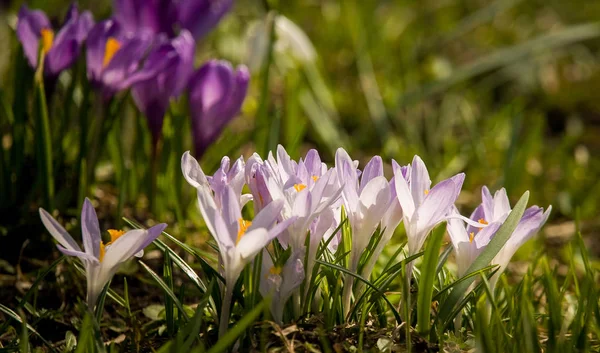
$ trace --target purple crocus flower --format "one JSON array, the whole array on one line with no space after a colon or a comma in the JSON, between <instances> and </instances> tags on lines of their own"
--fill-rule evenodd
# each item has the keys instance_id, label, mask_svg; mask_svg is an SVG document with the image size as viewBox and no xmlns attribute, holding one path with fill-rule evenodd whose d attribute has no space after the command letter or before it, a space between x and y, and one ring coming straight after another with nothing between
<instances>
[{"instance_id":1,"label":"purple crocus flower","mask_svg":"<svg viewBox=\"0 0 600 353\"><path fill-rule=\"evenodd\" d=\"M193 63L195 42L188 30L183 30L179 36L171 40L161 37L149 54L143 66L135 76L144 77L132 86L132 95L136 105L146 116L152 136L153 145L155 148L161 136L164 117L171 98L176 98L182 93L193 70Z\"/></svg>"},{"instance_id":2,"label":"purple crocus flower","mask_svg":"<svg viewBox=\"0 0 600 353\"><path fill-rule=\"evenodd\" d=\"M246 95L249 81L249 72L245 66L238 67L235 71L228 62L213 60L206 63L192 75L189 81L189 102L192 119L192 128L196 158L202 156L208 146L214 142L226 125L239 111Z\"/></svg>"},{"instance_id":3,"label":"purple crocus flower","mask_svg":"<svg viewBox=\"0 0 600 353\"><path fill-rule=\"evenodd\" d=\"M124 32L119 24L112 19L110 19L97 23L88 34L86 58L88 78L94 86L101 88L106 96L110 96L121 90L128 89L132 84L151 77L157 73L149 70L139 71L141 62L153 42L153 37L147 33L133 34Z\"/></svg>"},{"instance_id":4,"label":"purple crocus flower","mask_svg":"<svg viewBox=\"0 0 600 353\"><path fill-rule=\"evenodd\" d=\"M165 0L114 0L114 15L116 20L122 27L125 32L135 33L146 32L155 35L162 33L171 36L174 34L174 25L177 21L178 11L175 1Z\"/></svg>"},{"instance_id":5,"label":"purple crocus flower","mask_svg":"<svg viewBox=\"0 0 600 353\"><path fill-rule=\"evenodd\" d=\"M245 163L243 157L241 156L235 161L233 165L230 165L230 158L226 156L222 158L220 166L213 176L207 176L210 186L214 190L216 195L223 195L222 190L227 186L231 187L240 200L240 207L243 208L245 204L253 199L252 194L242 194L242 190L245 183ZM215 199L218 207L222 207L222 201L219 197ZM261 210L255 209L256 213Z\"/></svg>"},{"instance_id":6,"label":"purple crocus flower","mask_svg":"<svg viewBox=\"0 0 600 353\"><path fill-rule=\"evenodd\" d=\"M480 229L471 225L465 226L461 218L449 218L447 228L455 250L459 276L465 275L467 270L491 240L512 210L505 189L500 189L492 196L487 187L483 186L482 191L482 202L470 216L470 220L487 226ZM491 281L494 283L507 266L509 261L520 246L537 233L547 220L552 208L550 205L544 213L544 209L537 206L533 206L526 209L516 228L506 243L491 263L499 265L499 270ZM452 213L459 214L455 208Z\"/></svg>"},{"instance_id":7,"label":"purple crocus flower","mask_svg":"<svg viewBox=\"0 0 600 353\"><path fill-rule=\"evenodd\" d=\"M80 52L81 47L94 23L92 15L88 10L80 14L76 6L72 5L68 11L63 25L56 35L45 13L39 10L30 10L24 5L19 9L16 34L23 46L24 53L31 67L37 68L38 62L38 54L41 40L41 49L44 56L44 73L49 76L56 76L75 62Z\"/></svg>"},{"instance_id":8,"label":"purple crocus flower","mask_svg":"<svg viewBox=\"0 0 600 353\"><path fill-rule=\"evenodd\" d=\"M120 265L134 256L143 257L143 249L155 240L165 228L167 224L161 223L146 230L138 229L128 231L108 230L112 240L104 245L102 241L97 215L90 201L86 198L82 208L81 218L84 252L67 232L48 212L40 207L39 212L42 222L50 233L58 242L57 248L66 255L78 257L82 262L86 270L87 288L87 300L88 306L92 311L99 295L105 286L117 271Z\"/></svg>"},{"instance_id":9,"label":"purple crocus flower","mask_svg":"<svg viewBox=\"0 0 600 353\"><path fill-rule=\"evenodd\" d=\"M142 31L151 33L155 35L162 33L170 36L174 35L176 29L188 29L196 40L200 39L210 31L232 7L233 0L181 0L177 1L169 0L115 0L114 4L116 20L121 23L126 32L138 32Z\"/></svg>"}]
</instances>

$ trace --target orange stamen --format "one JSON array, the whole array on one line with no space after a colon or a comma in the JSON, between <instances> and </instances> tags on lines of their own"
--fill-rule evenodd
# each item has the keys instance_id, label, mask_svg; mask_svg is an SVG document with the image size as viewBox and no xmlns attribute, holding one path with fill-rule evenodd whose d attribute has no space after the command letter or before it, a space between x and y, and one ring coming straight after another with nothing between
<instances>
[{"instance_id":1,"label":"orange stamen","mask_svg":"<svg viewBox=\"0 0 600 353\"><path fill-rule=\"evenodd\" d=\"M110 62L114 56L116 52L120 49L121 45L121 44L118 40L113 37L109 37L105 45L105 49L102 66L103 68L107 66Z\"/></svg>"},{"instance_id":2,"label":"orange stamen","mask_svg":"<svg viewBox=\"0 0 600 353\"><path fill-rule=\"evenodd\" d=\"M488 225L488 222L484 219L482 218L477 221L481 224Z\"/></svg>"},{"instance_id":3,"label":"orange stamen","mask_svg":"<svg viewBox=\"0 0 600 353\"><path fill-rule=\"evenodd\" d=\"M105 245L101 240L100 244L99 259L100 262L102 262L105 255Z\"/></svg>"},{"instance_id":4,"label":"orange stamen","mask_svg":"<svg viewBox=\"0 0 600 353\"><path fill-rule=\"evenodd\" d=\"M48 52L51 48L53 43L54 37L54 32L50 29L45 28L41 30L42 50L44 54L47 54Z\"/></svg>"},{"instance_id":5,"label":"orange stamen","mask_svg":"<svg viewBox=\"0 0 600 353\"><path fill-rule=\"evenodd\" d=\"M297 192L299 192L306 188L307 186L304 184L295 184L294 187Z\"/></svg>"},{"instance_id":6,"label":"orange stamen","mask_svg":"<svg viewBox=\"0 0 600 353\"><path fill-rule=\"evenodd\" d=\"M241 239L244 235L247 229L251 226L252 222L250 221L245 220L242 218L241 217L238 221L239 225L238 236L237 234L236 246L240 241Z\"/></svg>"},{"instance_id":7,"label":"orange stamen","mask_svg":"<svg viewBox=\"0 0 600 353\"><path fill-rule=\"evenodd\" d=\"M474 239L475 234L474 232L470 232L469 237L469 242L472 243Z\"/></svg>"},{"instance_id":8,"label":"orange stamen","mask_svg":"<svg viewBox=\"0 0 600 353\"><path fill-rule=\"evenodd\" d=\"M124 234L125 234L125 231L121 230L120 230L111 229L107 230L111 238L110 242L107 244L111 244Z\"/></svg>"},{"instance_id":9,"label":"orange stamen","mask_svg":"<svg viewBox=\"0 0 600 353\"><path fill-rule=\"evenodd\" d=\"M424 189L424 194L427 195L429 194L430 190L426 189L425 191Z\"/></svg>"},{"instance_id":10,"label":"orange stamen","mask_svg":"<svg viewBox=\"0 0 600 353\"><path fill-rule=\"evenodd\" d=\"M318 176L312 176L313 181L315 182L320 178Z\"/></svg>"}]
</instances>

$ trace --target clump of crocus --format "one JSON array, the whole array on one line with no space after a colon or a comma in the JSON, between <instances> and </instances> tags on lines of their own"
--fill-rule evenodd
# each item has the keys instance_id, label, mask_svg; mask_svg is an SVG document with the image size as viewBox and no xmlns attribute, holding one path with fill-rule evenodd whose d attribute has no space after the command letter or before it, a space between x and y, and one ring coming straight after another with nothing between
<instances>
[{"instance_id":1,"label":"clump of crocus","mask_svg":"<svg viewBox=\"0 0 600 353\"><path fill-rule=\"evenodd\" d=\"M294 218L275 224L283 205L283 201L277 200L272 202L255 215L253 220L244 219L241 212L240 198L230 185L226 185L216 190L212 189L207 178L196 160L187 151L182 157L181 165L183 174L187 181L197 190L198 204L202 215L208 229L219 247L219 261L222 266L221 272L226 281L219 326L219 337L227 331L229 318L229 314L234 287L244 267L272 240L292 223ZM220 199L221 205L217 206L215 199Z\"/></svg>"},{"instance_id":2,"label":"clump of crocus","mask_svg":"<svg viewBox=\"0 0 600 353\"><path fill-rule=\"evenodd\" d=\"M93 17L88 10L80 14L76 6L72 5L68 11L63 25L56 33L44 12L40 10L30 10L24 4L19 11L16 34L22 44L25 56L32 68L37 69L39 62L38 53L43 54L43 67L45 75L57 77L59 73L68 68L77 60L83 44L87 37L88 33L94 24Z\"/></svg>"},{"instance_id":3,"label":"clump of crocus","mask_svg":"<svg viewBox=\"0 0 600 353\"><path fill-rule=\"evenodd\" d=\"M461 218L449 218L447 225L447 229L454 247L459 276L465 275L467 270L487 245L512 211L505 188L498 190L493 196L485 185L482 189L482 202L474 211L470 217L470 221L482 224L482 229L469 224L465 226ZM537 233L547 220L552 208L550 205L547 210L537 206L532 206L526 209L517 226L506 243L494 258L490 264L500 265L498 271L491 280L493 285L498 277L504 270L512 257L521 245ZM459 214L455 208L452 213Z\"/></svg>"},{"instance_id":4,"label":"clump of crocus","mask_svg":"<svg viewBox=\"0 0 600 353\"><path fill-rule=\"evenodd\" d=\"M41 219L46 228L58 242L57 247L65 255L77 257L81 260L86 270L87 288L87 302L89 309L93 310L99 295L103 289L117 271L120 265L134 256L143 257L143 249L155 240L166 227L166 224L158 224L146 230L142 229L131 230L126 232L117 230L108 230L111 240L105 244L102 240L98 219L95 211L90 201L86 198L82 208L81 219L82 234L84 250L82 251L80 247L68 233L48 212L40 207L39 211Z\"/></svg>"},{"instance_id":5,"label":"clump of crocus","mask_svg":"<svg viewBox=\"0 0 600 353\"><path fill-rule=\"evenodd\" d=\"M228 122L232 120L240 110L246 95L249 81L249 72L245 66L239 66L236 70L227 62L223 61L211 60L191 75L189 82L189 106L192 119L192 131L196 157L200 158L208 146L215 141Z\"/></svg>"}]
</instances>

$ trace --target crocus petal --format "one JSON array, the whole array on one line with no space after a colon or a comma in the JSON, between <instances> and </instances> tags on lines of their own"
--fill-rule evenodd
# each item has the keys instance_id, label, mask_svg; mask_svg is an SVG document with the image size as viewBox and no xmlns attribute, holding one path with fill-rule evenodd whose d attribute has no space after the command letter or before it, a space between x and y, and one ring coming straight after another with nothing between
<instances>
[{"instance_id":1,"label":"crocus petal","mask_svg":"<svg viewBox=\"0 0 600 353\"><path fill-rule=\"evenodd\" d=\"M374 178L379 176L383 176L383 164L382 160L380 156L374 156L367 164L362 172L359 191L360 194L368 182Z\"/></svg>"},{"instance_id":2,"label":"crocus petal","mask_svg":"<svg viewBox=\"0 0 600 353\"><path fill-rule=\"evenodd\" d=\"M64 254L68 256L78 257L82 260L86 261L86 263L99 263L98 259L95 257L87 253L80 251L69 249L66 248L60 245L57 245L57 248Z\"/></svg>"},{"instance_id":3,"label":"crocus petal","mask_svg":"<svg viewBox=\"0 0 600 353\"><path fill-rule=\"evenodd\" d=\"M397 197L403 212L405 219L412 219L413 215L415 212L415 205L407 182L400 172L394 175L394 180L396 191Z\"/></svg>"},{"instance_id":4,"label":"crocus petal","mask_svg":"<svg viewBox=\"0 0 600 353\"><path fill-rule=\"evenodd\" d=\"M39 44L42 29L52 29L50 22L44 12L37 10L30 10L23 4L19 10L16 34L23 47L25 56L28 60L31 67L33 68L37 67Z\"/></svg>"},{"instance_id":5,"label":"crocus petal","mask_svg":"<svg viewBox=\"0 0 600 353\"><path fill-rule=\"evenodd\" d=\"M412 163L411 173L410 180L410 188L413 199L415 206L421 205L431 186L431 181L429 176L428 171L422 159L418 156L414 156Z\"/></svg>"},{"instance_id":6,"label":"crocus petal","mask_svg":"<svg viewBox=\"0 0 600 353\"><path fill-rule=\"evenodd\" d=\"M274 223L279 216L280 212L283 207L284 201L282 200L275 200L270 203L258 213L252 221L251 225L248 229L248 231L259 228L270 228Z\"/></svg>"},{"instance_id":7,"label":"crocus petal","mask_svg":"<svg viewBox=\"0 0 600 353\"><path fill-rule=\"evenodd\" d=\"M259 228L257 229L249 230L240 240L237 245L236 248L243 260L250 260L269 243L273 239L269 236L269 232L264 228Z\"/></svg>"},{"instance_id":8,"label":"crocus petal","mask_svg":"<svg viewBox=\"0 0 600 353\"><path fill-rule=\"evenodd\" d=\"M119 265L132 257L156 238L166 226L164 223L153 227L152 233L151 231L140 229L130 230L117 239L106 252L102 262L102 267L108 269L108 272L113 272L113 268L115 271Z\"/></svg>"},{"instance_id":9,"label":"crocus petal","mask_svg":"<svg viewBox=\"0 0 600 353\"><path fill-rule=\"evenodd\" d=\"M100 250L101 234L97 216L94 208L88 198L85 199L82 209L81 217L82 231L83 244L86 253L96 258L99 258Z\"/></svg>"},{"instance_id":10,"label":"crocus petal","mask_svg":"<svg viewBox=\"0 0 600 353\"><path fill-rule=\"evenodd\" d=\"M94 85L99 85L100 83L103 70L103 64L106 46L107 38L119 38L122 42L121 33L121 29L117 22L111 19L107 19L94 25L89 32L86 41L86 55L87 77Z\"/></svg>"},{"instance_id":11,"label":"crocus petal","mask_svg":"<svg viewBox=\"0 0 600 353\"><path fill-rule=\"evenodd\" d=\"M457 196L455 183L450 178L437 184L424 199L422 204L417 210L417 229L422 230L432 229L435 225L441 221L448 212L456 200Z\"/></svg>"},{"instance_id":12,"label":"crocus petal","mask_svg":"<svg viewBox=\"0 0 600 353\"><path fill-rule=\"evenodd\" d=\"M62 246L68 250L81 252L81 249L74 240L68 233L48 212L41 208L39 210L41 220L48 231Z\"/></svg>"},{"instance_id":13,"label":"crocus petal","mask_svg":"<svg viewBox=\"0 0 600 353\"><path fill-rule=\"evenodd\" d=\"M221 214L226 225L230 236L235 236L236 238L232 238L233 243L237 240L237 236L240 227L239 223L242 218L241 210L239 203L239 196L235 194L232 188L226 185L222 191L223 194L221 199L222 203Z\"/></svg>"},{"instance_id":14,"label":"crocus petal","mask_svg":"<svg viewBox=\"0 0 600 353\"><path fill-rule=\"evenodd\" d=\"M52 46L46 55L46 60L44 69L47 74L53 75L57 75L64 70L72 65L76 60L80 52L81 47L93 25L93 21L91 13L87 11L80 15L75 6L72 6L67 17L67 20L54 39Z\"/></svg>"},{"instance_id":15,"label":"crocus petal","mask_svg":"<svg viewBox=\"0 0 600 353\"><path fill-rule=\"evenodd\" d=\"M111 92L116 92L127 89L133 84L152 77L156 72L147 70L143 71L138 71L141 61L151 45L153 38L144 33L133 36L129 36L124 38L120 48L114 54L112 58L103 69L102 78L103 85Z\"/></svg>"},{"instance_id":16,"label":"crocus petal","mask_svg":"<svg viewBox=\"0 0 600 353\"><path fill-rule=\"evenodd\" d=\"M198 39L202 37L212 29L230 9L233 3L233 0L181 0L178 5L178 18L182 28L188 29L193 34L194 38Z\"/></svg>"},{"instance_id":17,"label":"crocus petal","mask_svg":"<svg viewBox=\"0 0 600 353\"><path fill-rule=\"evenodd\" d=\"M511 211L510 203L507 194L505 187L500 189L494 194L493 203L493 213L491 221L497 221L505 218Z\"/></svg>"},{"instance_id":18,"label":"crocus petal","mask_svg":"<svg viewBox=\"0 0 600 353\"><path fill-rule=\"evenodd\" d=\"M114 5L114 11L115 17L123 26L127 32L146 32L154 34L164 33L170 36L173 34L173 26L177 21L177 9L175 1L147 0L115 0Z\"/></svg>"},{"instance_id":19,"label":"crocus petal","mask_svg":"<svg viewBox=\"0 0 600 353\"><path fill-rule=\"evenodd\" d=\"M191 76L189 82L189 101L192 118L192 125L196 156L201 156L207 147L214 142L225 126L239 111L246 95L249 79L249 74L247 68L243 66L238 67L235 72L229 63L221 61L209 61Z\"/></svg>"}]
</instances>

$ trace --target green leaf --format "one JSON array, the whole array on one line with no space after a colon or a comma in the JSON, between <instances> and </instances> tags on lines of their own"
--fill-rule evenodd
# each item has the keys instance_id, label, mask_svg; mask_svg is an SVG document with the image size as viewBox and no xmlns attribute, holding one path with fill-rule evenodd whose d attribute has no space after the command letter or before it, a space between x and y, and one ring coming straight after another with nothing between
<instances>
[{"instance_id":1,"label":"green leaf","mask_svg":"<svg viewBox=\"0 0 600 353\"><path fill-rule=\"evenodd\" d=\"M142 266L153 278L162 289L165 293L165 295L169 296L175 305L179 309L186 321L189 321L189 317L186 312L183 306L177 297L173 292L169 286L148 266L142 261L138 261Z\"/></svg>"},{"instance_id":2,"label":"green leaf","mask_svg":"<svg viewBox=\"0 0 600 353\"><path fill-rule=\"evenodd\" d=\"M442 242L445 232L445 226L438 226L432 233L429 238L428 244L425 252L421 269L421 279L420 277L417 299L417 327L418 331L422 336L426 336L429 332L430 328L430 321L431 303L434 286L434 281L437 274L436 270Z\"/></svg>"},{"instance_id":3,"label":"green leaf","mask_svg":"<svg viewBox=\"0 0 600 353\"><path fill-rule=\"evenodd\" d=\"M0 311L2 312L11 318L26 326L26 328L40 338L40 339L51 351L56 353L56 351L51 344L40 335L32 326L27 323L24 322L18 314L9 308L1 304L0 305Z\"/></svg>"},{"instance_id":4,"label":"green leaf","mask_svg":"<svg viewBox=\"0 0 600 353\"><path fill-rule=\"evenodd\" d=\"M522 196L513 209L508 217L499 229L486 247L473 263L467 270L466 273L469 273L480 270L487 266L499 252L510 237L517 226L526 208L530 192L526 191ZM449 322L450 316L455 306L461 299L475 278L472 277L457 284L442 305L438 316L436 317L443 322Z\"/></svg>"}]
</instances>

